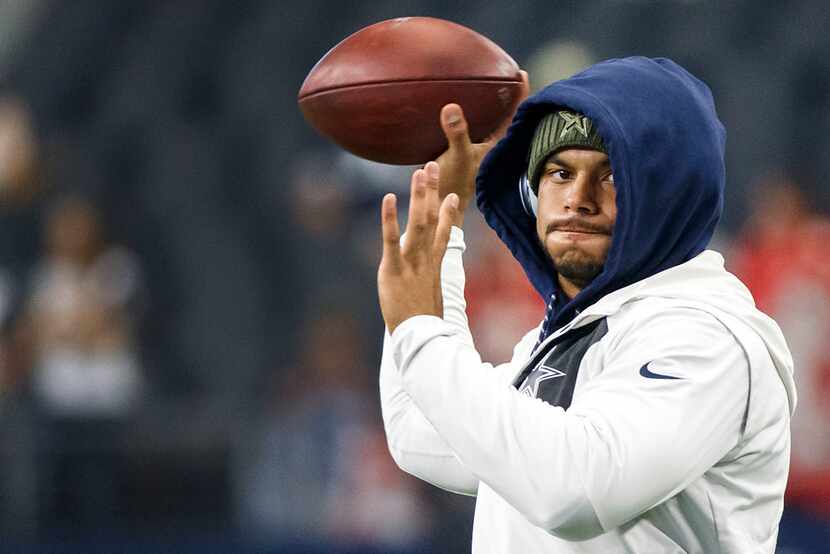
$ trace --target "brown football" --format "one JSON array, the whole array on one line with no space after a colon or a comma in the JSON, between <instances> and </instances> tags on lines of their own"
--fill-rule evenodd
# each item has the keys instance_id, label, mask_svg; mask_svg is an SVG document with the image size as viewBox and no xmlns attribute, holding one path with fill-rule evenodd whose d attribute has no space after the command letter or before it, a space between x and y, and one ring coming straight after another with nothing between
<instances>
[{"instance_id":1,"label":"brown football","mask_svg":"<svg viewBox=\"0 0 830 554\"><path fill-rule=\"evenodd\" d=\"M422 164L436 157L448 147L439 122L440 109L452 101L461 105L468 121L471 138L474 142L485 140L515 109L523 84L518 64L496 44L473 30L449 21L427 17L403 17L377 23L352 34L333 48L313 67L299 91L298 102L305 117L315 129L355 155L378 162L403 165Z\"/></svg>"}]
</instances>

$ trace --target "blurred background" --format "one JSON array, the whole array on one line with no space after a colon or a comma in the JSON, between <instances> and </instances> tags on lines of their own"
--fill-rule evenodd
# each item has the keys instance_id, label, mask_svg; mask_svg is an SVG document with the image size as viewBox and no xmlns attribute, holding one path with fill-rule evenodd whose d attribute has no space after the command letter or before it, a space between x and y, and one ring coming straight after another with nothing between
<instances>
[{"instance_id":1,"label":"blurred background","mask_svg":"<svg viewBox=\"0 0 830 554\"><path fill-rule=\"evenodd\" d=\"M830 224L828 220L830 156L830 8L824 0L769 1L512 0L508 2L187 0L0 0L0 552L469 552L474 500L432 489L398 471L386 450L376 392L382 330L375 290L379 201L384 191L406 191L410 169L366 163L330 146L305 124L295 102L305 74L332 45L368 24L400 15L429 15L463 23L497 41L528 70L535 88L606 58L636 54L671 57L710 84L728 131L728 200L715 246L752 289L760 306L781 323L795 357L801 404L793 423L792 473L779 544L781 553L826 552L830 539ZM468 301L478 347L492 361L506 360L516 340L542 317L542 306L509 255L477 216L468 218Z\"/></svg>"}]
</instances>

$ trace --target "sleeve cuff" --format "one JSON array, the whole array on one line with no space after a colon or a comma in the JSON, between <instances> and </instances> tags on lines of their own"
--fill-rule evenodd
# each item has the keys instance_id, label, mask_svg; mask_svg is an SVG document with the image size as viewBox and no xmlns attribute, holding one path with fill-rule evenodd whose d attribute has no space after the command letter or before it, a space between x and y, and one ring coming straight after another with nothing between
<instances>
[{"instance_id":1,"label":"sleeve cuff","mask_svg":"<svg viewBox=\"0 0 830 554\"><path fill-rule=\"evenodd\" d=\"M448 249L459 249L463 252L466 248L464 237L464 230L456 226L452 226L450 232L450 238L448 244Z\"/></svg>"}]
</instances>

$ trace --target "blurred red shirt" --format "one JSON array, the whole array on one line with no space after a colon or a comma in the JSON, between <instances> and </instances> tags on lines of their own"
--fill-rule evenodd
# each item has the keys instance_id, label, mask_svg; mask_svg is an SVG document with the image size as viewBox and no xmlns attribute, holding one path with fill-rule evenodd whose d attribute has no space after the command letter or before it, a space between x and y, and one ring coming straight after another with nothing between
<instances>
[{"instance_id":1,"label":"blurred red shirt","mask_svg":"<svg viewBox=\"0 0 830 554\"><path fill-rule=\"evenodd\" d=\"M796 382L798 387L798 404L792 422L792 447L790 475L787 492L788 503L795 504L814 513L830 515L830 339L830 220L809 213L799 191L788 182L762 188L756 211L736 243L730 265L751 291L759 308L774 318L782 328L794 357Z\"/></svg>"}]
</instances>

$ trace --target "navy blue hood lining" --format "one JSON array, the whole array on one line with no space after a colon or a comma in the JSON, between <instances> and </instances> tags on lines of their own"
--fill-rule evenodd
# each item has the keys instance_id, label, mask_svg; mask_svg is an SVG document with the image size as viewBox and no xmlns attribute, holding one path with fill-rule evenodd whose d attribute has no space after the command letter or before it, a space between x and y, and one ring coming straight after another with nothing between
<instances>
[{"instance_id":1,"label":"navy blue hood lining","mask_svg":"<svg viewBox=\"0 0 830 554\"><path fill-rule=\"evenodd\" d=\"M606 294L691 259L707 247L722 212L725 180L724 157L725 131L716 114L711 93L707 86L671 60L636 57L601 62L566 80L553 83L521 104L506 135L484 159L477 178L477 203L486 220L522 266L532 284L547 303L553 294L561 296L554 268L538 240L535 220L524 212L518 190L519 179L526 173L529 147L538 122L545 114L564 108L583 113L594 122L607 147L617 190L617 216L611 247L602 273L570 302L562 304L551 317L551 330L566 324L574 315Z\"/></svg>"}]
</instances>

